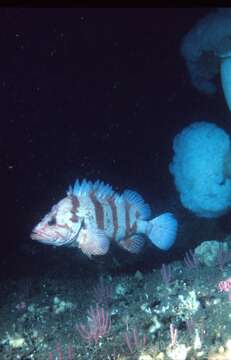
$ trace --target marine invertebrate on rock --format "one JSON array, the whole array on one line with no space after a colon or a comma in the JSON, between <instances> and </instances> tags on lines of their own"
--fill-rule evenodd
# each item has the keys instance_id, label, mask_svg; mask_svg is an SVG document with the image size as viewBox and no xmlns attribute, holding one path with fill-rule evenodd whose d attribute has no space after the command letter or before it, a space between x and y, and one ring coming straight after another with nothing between
<instances>
[{"instance_id":1,"label":"marine invertebrate on rock","mask_svg":"<svg viewBox=\"0 0 231 360\"><path fill-rule=\"evenodd\" d=\"M169 167L170 172L174 177L176 187L180 194L180 199L184 207L194 212L197 216L211 218L218 217L227 212L231 207L231 171L231 148L230 137L223 129L219 128L216 124L204 121L192 123L181 131L174 139L173 144L174 154L173 159Z\"/></svg>"},{"instance_id":2,"label":"marine invertebrate on rock","mask_svg":"<svg viewBox=\"0 0 231 360\"><path fill-rule=\"evenodd\" d=\"M231 8L219 8L209 14L197 22L190 32L186 34L182 41L181 52L186 61L187 66L193 85L201 92L208 94L214 94L216 91L216 86L213 80L215 76L220 73L221 81L224 94L229 110L231 110Z\"/></svg>"}]
</instances>

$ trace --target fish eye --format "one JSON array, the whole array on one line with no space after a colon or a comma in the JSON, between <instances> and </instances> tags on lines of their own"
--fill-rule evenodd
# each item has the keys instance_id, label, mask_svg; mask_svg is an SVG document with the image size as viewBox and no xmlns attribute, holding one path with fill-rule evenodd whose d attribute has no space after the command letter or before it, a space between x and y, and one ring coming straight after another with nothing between
<instances>
[{"instance_id":1,"label":"fish eye","mask_svg":"<svg viewBox=\"0 0 231 360\"><path fill-rule=\"evenodd\" d=\"M51 220L48 221L48 224L49 226L56 225L56 219L54 215L51 219Z\"/></svg>"}]
</instances>

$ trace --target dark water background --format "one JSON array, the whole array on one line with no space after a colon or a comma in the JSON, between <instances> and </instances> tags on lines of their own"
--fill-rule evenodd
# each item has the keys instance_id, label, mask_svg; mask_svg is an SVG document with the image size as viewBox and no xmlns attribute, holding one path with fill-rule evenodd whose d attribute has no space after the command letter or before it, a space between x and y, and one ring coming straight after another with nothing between
<instances>
[{"instance_id":1,"label":"dark water background","mask_svg":"<svg viewBox=\"0 0 231 360\"><path fill-rule=\"evenodd\" d=\"M164 256L176 258L182 249L189 248L199 241L194 235L200 228L206 241L210 229L229 227L229 216L216 221L199 219L187 212L181 205L168 169L172 156L172 142L174 137L183 127L196 120L214 121L227 131L231 130L230 114L226 107L220 86L216 95L212 98L198 93L191 85L184 61L180 54L180 46L182 38L195 22L212 10L207 8L131 9L34 9L0 8L0 71L1 129L0 134L1 226L1 262L4 266L1 274L27 266L27 271L43 256L43 261L54 253L52 247L32 244L29 236L32 228L51 206L63 197L68 187L77 178L99 179L111 184L119 191L129 188L140 192L158 214L169 209L179 217L180 231L174 250ZM158 251L152 248L149 260L153 268ZM149 261L141 260L144 268ZM65 256L71 256L69 251Z\"/></svg>"}]
</instances>

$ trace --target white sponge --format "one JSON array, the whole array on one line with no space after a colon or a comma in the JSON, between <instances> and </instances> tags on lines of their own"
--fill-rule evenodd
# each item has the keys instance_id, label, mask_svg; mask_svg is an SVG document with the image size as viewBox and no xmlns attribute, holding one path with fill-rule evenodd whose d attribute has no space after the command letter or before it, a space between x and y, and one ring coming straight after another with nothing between
<instances>
[{"instance_id":1,"label":"white sponge","mask_svg":"<svg viewBox=\"0 0 231 360\"><path fill-rule=\"evenodd\" d=\"M203 121L193 123L184 129L175 137L173 145L174 155L172 162L169 166L169 170L174 177L176 187L180 194L180 198L183 206L192 211L198 216L210 218L220 216L226 212L231 208L231 180L224 177L224 159L230 149L230 137L225 131L213 123Z\"/></svg>"}]
</instances>

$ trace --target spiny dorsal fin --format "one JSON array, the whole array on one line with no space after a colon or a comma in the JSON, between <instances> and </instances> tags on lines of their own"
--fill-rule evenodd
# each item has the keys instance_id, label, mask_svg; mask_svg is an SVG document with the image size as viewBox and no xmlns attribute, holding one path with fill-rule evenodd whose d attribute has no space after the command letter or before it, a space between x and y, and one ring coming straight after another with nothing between
<instances>
[{"instance_id":1,"label":"spiny dorsal fin","mask_svg":"<svg viewBox=\"0 0 231 360\"><path fill-rule=\"evenodd\" d=\"M77 179L73 187L69 187L67 194L70 195L82 196L86 196L92 192L94 192L97 198L99 199L103 199L110 196L113 196L115 193L110 185L98 180L94 182L83 179L82 182L78 179Z\"/></svg>"}]
</instances>

